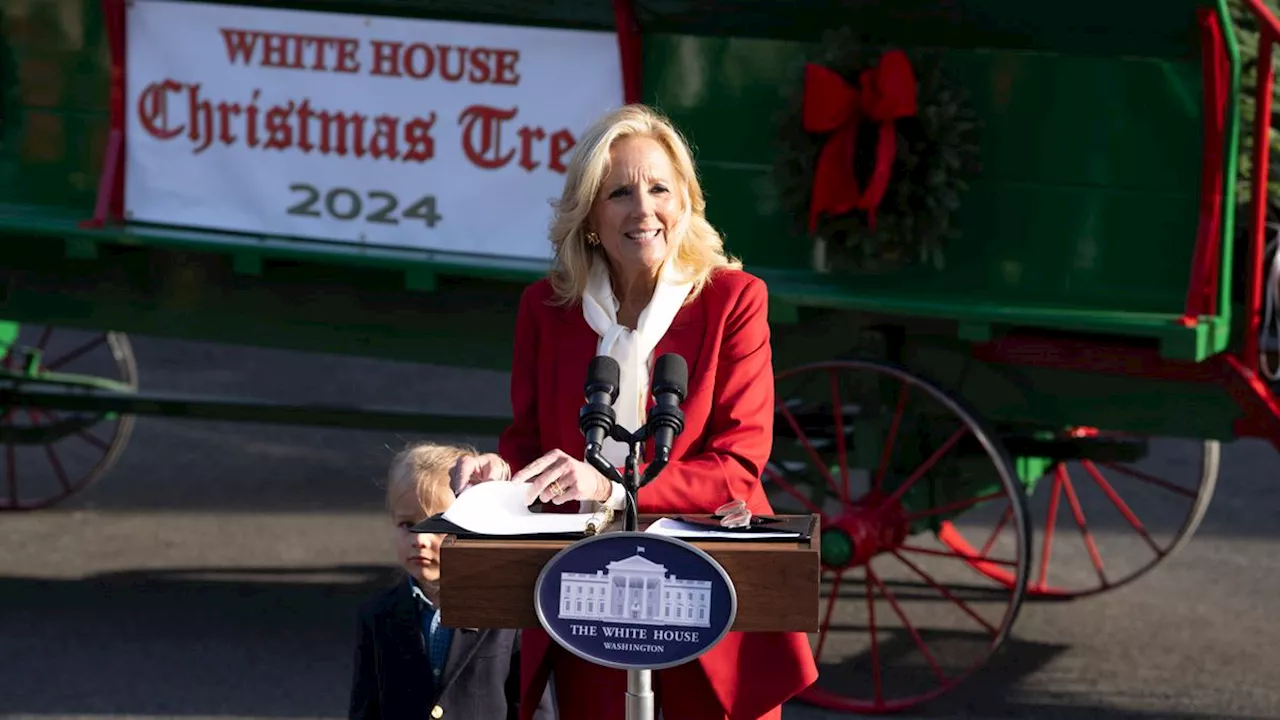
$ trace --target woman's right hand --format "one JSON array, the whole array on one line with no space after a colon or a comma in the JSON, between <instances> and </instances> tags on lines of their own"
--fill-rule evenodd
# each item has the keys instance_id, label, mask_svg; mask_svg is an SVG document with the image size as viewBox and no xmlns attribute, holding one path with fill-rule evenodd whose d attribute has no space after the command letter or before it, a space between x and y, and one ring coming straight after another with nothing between
<instances>
[{"instance_id":1,"label":"woman's right hand","mask_svg":"<svg viewBox=\"0 0 1280 720\"><path fill-rule=\"evenodd\" d=\"M460 495L468 486L492 480L509 481L512 475L510 467L502 457L495 453L486 453L478 456L465 456L459 459L450 472L451 488L455 495Z\"/></svg>"}]
</instances>

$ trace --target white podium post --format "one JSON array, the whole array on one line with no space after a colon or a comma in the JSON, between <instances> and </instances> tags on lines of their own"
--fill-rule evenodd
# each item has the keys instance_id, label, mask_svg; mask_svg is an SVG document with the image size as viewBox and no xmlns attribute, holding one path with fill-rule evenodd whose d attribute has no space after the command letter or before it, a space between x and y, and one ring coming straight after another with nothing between
<instances>
[{"instance_id":1,"label":"white podium post","mask_svg":"<svg viewBox=\"0 0 1280 720\"><path fill-rule=\"evenodd\" d=\"M628 670L628 677L626 713L626 720L652 720L654 716L654 709L651 676L652 670Z\"/></svg>"}]
</instances>

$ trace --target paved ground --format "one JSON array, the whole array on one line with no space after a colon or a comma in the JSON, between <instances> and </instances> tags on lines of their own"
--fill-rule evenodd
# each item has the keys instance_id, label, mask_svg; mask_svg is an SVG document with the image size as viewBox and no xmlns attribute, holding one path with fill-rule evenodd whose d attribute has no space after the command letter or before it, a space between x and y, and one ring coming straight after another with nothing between
<instances>
[{"instance_id":1,"label":"paved ground","mask_svg":"<svg viewBox=\"0 0 1280 720\"><path fill-rule=\"evenodd\" d=\"M387 577L388 538L382 519L377 481L392 451L404 441L395 435L143 419L114 472L76 501L43 513L0 516L0 714L9 718L340 718L345 713L353 607ZM1243 442L1226 447L1218 495L1194 543L1137 585L1083 603L1026 605L1002 657L969 685L928 709L927 716L952 718L1280 718L1280 455L1260 442ZM338 400L360 396L376 403L501 408L506 390L503 376L134 339L144 385L148 388L289 399ZM786 711L787 720L838 717L798 705Z\"/></svg>"}]
</instances>

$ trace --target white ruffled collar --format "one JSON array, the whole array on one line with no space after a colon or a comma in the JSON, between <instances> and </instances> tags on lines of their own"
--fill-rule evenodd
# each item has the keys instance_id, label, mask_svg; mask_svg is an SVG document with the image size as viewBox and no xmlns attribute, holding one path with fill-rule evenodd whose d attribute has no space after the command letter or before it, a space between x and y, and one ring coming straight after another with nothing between
<instances>
[{"instance_id":1,"label":"white ruffled collar","mask_svg":"<svg viewBox=\"0 0 1280 720\"><path fill-rule=\"evenodd\" d=\"M582 299L584 318L600 338L596 354L607 355L618 361L620 369L619 395L614 407L617 422L628 430L634 430L644 423L652 362L652 354L687 298L693 286L676 269L671 259L664 263L652 298L640 315L635 330L630 329L616 322L620 304L613 292L607 263L598 257L593 263ZM616 466L623 467L628 451L625 444L607 439L601 453Z\"/></svg>"}]
</instances>

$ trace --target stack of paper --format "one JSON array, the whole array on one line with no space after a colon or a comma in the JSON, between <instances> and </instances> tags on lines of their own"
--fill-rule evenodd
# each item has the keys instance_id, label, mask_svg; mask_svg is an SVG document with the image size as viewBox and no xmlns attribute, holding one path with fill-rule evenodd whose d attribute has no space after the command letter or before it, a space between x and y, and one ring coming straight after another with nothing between
<instances>
[{"instance_id":1,"label":"stack of paper","mask_svg":"<svg viewBox=\"0 0 1280 720\"><path fill-rule=\"evenodd\" d=\"M731 529L719 530L711 530L701 526L664 517L651 524L645 532L672 537L739 540L753 540L775 538L799 538L801 533L793 532L782 532L754 531L750 532L736 531Z\"/></svg>"},{"instance_id":2,"label":"stack of paper","mask_svg":"<svg viewBox=\"0 0 1280 720\"><path fill-rule=\"evenodd\" d=\"M576 513L532 512L526 504L528 485L501 481L489 481L471 487L464 491L443 515L444 519L469 532L479 535L509 536L571 534L585 533L589 521L595 516L590 513ZM786 531L716 529L665 517L651 524L645 531L654 534L682 538L745 540L798 538L801 533Z\"/></svg>"},{"instance_id":3,"label":"stack of paper","mask_svg":"<svg viewBox=\"0 0 1280 720\"><path fill-rule=\"evenodd\" d=\"M527 484L502 481L489 481L467 488L443 514L444 519L470 532L481 535L528 535L584 532L591 513L533 513L526 503Z\"/></svg>"}]
</instances>

